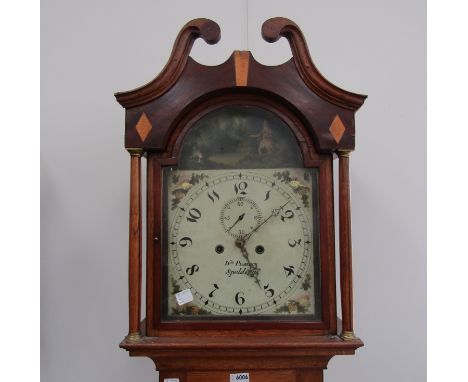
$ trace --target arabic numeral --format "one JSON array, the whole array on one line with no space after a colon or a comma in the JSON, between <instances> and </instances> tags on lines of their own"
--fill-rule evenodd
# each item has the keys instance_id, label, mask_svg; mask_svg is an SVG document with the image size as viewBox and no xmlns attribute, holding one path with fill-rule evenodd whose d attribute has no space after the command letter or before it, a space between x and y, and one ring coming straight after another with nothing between
<instances>
[{"instance_id":1,"label":"arabic numeral","mask_svg":"<svg viewBox=\"0 0 468 382\"><path fill-rule=\"evenodd\" d=\"M235 295L235 302L239 305L243 305L245 302L244 293L241 291L239 292Z\"/></svg>"},{"instance_id":2,"label":"arabic numeral","mask_svg":"<svg viewBox=\"0 0 468 382\"><path fill-rule=\"evenodd\" d=\"M295 274L294 268L296 268L292 265L288 265L290 266L283 266L284 272L285 270L286 277L288 277L293 274Z\"/></svg>"},{"instance_id":3,"label":"arabic numeral","mask_svg":"<svg viewBox=\"0 0 468 382\"><path fill-rule=\"evenodd\" d=\"M187 221L196 223L201 217L202 215L200 210L196 208L191 208L189 211L189 216L186 217Z\"/></svg>"},{"instance_id":4,"label":"arabic numeral","mask_svg":"<svg viewBox=\"0 0 468 382\"><path fill-rule=\"evenodd\" d=\"M286 219L292 219L294 216L294 212L291 210L286 210L281 216L281 218L280 216L282 222L285 222Z\"/></svg>"},{"instance_id":5,"label":"arabic numeral","mask_svg":"<svg viewBox=\"0 0 468 382\"><path fill-rule=\"evenodd\" d=\"M302 246L302 239L296 239L298 240L290 239L288 241L288 245L292 248L293 248L297 245Z\"/></svg>"},{"instance_id":6,"label":"arabic numeral","mask_svg":"<svg viewBox=\"0 0 468 382\"><path fill-rule=\"evenodd\" d=\"M248 185L245 181L237 184L234 184L234 188L236 195L245 195L247 194L246 189L248 186Z\"/></svg>"},{"instance_id":7,"label":"arabic numeral","mask_svg":"<svg viewBox=\"0 0 468 382\"><path fill-rule=\"evenodd\" d=\"M182 237L179 241L179 245L182 247L191 246L192 244L193 243L191 238L189 237Z\"/></svg>"},{"instance_id":8,"label":"arabic numeral","mask_svg":"<svg viewBox=\"0 0 468 382\"><path fill-rule=\"evenodd\" d=\"M215 283L213 284L211 285L213 285L215 289L209 293L209 297L213 298L214 294L214 292L218 290L219 288L217 284Z\"/></svg>"},{"instance_id":9,"label":"arabic numeral","mask_svg":"<svg viewBox=\"0 0 468 382\"><path fill-rule=\"evenodd\" d=\"M266 297L270 298L273 297L275 292L274 291L272 288L269 288L269 284L268 284L262 288L264 288L264 290Z\"/></svg>"},{"instance_id":10,"label":"arabic numeral","mask_svg":"<svg viewBox=\"0 0 468 382\"><path fill-rule=\"evenodd\" d=\"M186 268L186 272L188 275L192 275L197 272L199 271L199 266L195 264L190 267Z\"/></svg>"},{"instance_id":11,"label":"arabic numeral","mask_svg":"<svg viewBox=\"0 0 468 382\"><path fill-rule=\"evenodd\" d=\"M218 193L214 190L211 190L213 191L207 193L208 198L214 203L215 201L215 197L218 201L220 198L220 197Z\"/></svg>"}]
</instances>

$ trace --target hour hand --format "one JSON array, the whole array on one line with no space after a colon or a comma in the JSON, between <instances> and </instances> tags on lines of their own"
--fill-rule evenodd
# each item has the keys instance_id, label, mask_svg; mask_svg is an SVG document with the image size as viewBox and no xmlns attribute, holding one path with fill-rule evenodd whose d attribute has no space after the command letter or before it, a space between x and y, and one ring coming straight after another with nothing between
<instances>
[{"instance_id":1,"label":"hour hand","mask_svg":"<svg viewBox=\"0 0 468 382\"><path fill-rule=\"evenodd\" d=\"M233 227L239 222L242 221L245 215L245 211L244 213L242 213L234 223L227 231L228 232L230 232Z\"/></svg>"},{"instance_id":2,"label":"hour hand","mask_svg":"<svg viewBox=\"0 0 468 382\"><path fill-rule=\"evenodd\" d=\"M252 272L252 276L256 279L254 280L261 289L260 279L259 281L258 274L258 270L254 267L249 258L249 255L246 248L245 247L245 240L242 238L238 238L235 243L236 247L240 249L242 254L247 261L249 265L250 271Z\"/></svg>"}]
</instances>

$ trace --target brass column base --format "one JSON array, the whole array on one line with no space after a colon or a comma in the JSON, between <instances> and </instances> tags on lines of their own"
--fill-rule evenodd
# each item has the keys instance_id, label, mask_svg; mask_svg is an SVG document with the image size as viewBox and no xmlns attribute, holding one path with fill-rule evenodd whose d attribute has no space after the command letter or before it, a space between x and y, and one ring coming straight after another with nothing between
<instances>
[{"instance_id":1,"label":"brass column base","mask_svg":"<svg viewBox=\"0 0 468 382\"><path fill-rule=\"evenodd\" d=\"M343 331L340 336L344 341L348 341L353 340L357 338L354 333L355 332L349 331Z\"/></svg>"},{"instance_id":2,"label":"brass column base","mask_svg":"<svg viewBox=\"0 0 468 382\"><path fill-rule=\"evenodd\" d=\"M126 338L127 341L130 342L135 343L141 341L142 337L139 332L132 332L134 333L129 333Z\"/></svg>"}]
</instances>

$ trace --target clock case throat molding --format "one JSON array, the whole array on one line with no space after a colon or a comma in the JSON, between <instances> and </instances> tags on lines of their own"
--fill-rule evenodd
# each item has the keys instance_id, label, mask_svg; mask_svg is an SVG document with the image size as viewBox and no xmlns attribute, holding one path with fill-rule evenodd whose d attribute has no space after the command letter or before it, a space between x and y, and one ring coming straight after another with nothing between
<instances>
[{"instance_id":1,"label":"clock case throat molding","mask_svg":"<svg viewBox=\"0 0 468 382\"><path fill-rule=\"evenodd\" d=\"M129 288L129 333L120 345L134 356L146 356L152 359L160 372L160 382L167 378L179 378L180 382L211 380L224 380L229 370L251 371L251 380L272 381L273 370L284 381L323 381L323 370L334 355L351 354L364 343L354 335L353 314L351 226L349 180L349 157L355 146L355 114L367 97L344 90L332 84L319 73L310 56L304 36L296 24L284 17L266 20L262 27L262 37L271 44L283 36L288 40L293 58L278 66L266 66L258 63L249 51L236 51L219 66L202 66L189 56L195 39L202 38L207 44L216 44L220 38L220 27L209 19L195 19L185 25L177 37L169 61L158 76L145 85L130 91L115 93L116 101L125 108L125 146L130 155ZM319 241L321 310L321 318L318 322L273 320L265 321L228 320L224 322L164 322L161 317L161 291L163 239L163 169L178 165L184 139L200 118L223 107L245 106L261 108L274 114L284 121L293 134L305 168L316 168L318 172ZM142 260L142 231L143 227L141 157L147 158L146 260L146 318L141 320ZM339 159L338 199L339 217L339 282L342 319L337 317L335 251L333 161Z\"/></svg>"}]
</instances>

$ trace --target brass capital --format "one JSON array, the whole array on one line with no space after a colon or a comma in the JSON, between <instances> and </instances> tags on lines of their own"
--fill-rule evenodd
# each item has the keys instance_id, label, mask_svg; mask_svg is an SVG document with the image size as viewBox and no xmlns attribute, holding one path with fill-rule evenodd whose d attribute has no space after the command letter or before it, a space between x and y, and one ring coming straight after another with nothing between
<instances>
[{"instance_id":1,"label":"brass capital","mask_svg":"<svg viewBox=\"0 0 468 382\"><path fill-rule=\"evenodd\" d=\"M354 333L355 332L349 331L343 331L340 336L344 341L348 341L353 340L357 338Z\"/></svg>"},{"instance_id":2,"label":"brass capital","mask_svg":"<svg viewBox=\"0 0 468 382\"><path fill-rule=\"evenodd\" d=\"M337 155L340 157L348 157L349 159L351 152L354 150L337 150Z\"/></svg>"},{"instance_id":3,"label":"brass capital","mask_svg":"<svg viewBox=\"0 0 468 382\"><path fill-rule=\"evenodd\" d=\"M130 154L131 156L140 157L143 155L144 151L144 149L140 148L127 148L127 150Z\"/></svg>"},{"instance_id":4,"label":"brass capital","mask_svg":"<svg viewBox=\"0 0 468 382\"><path fill-rule=\"evenodd\" d=\"M134 343L139 342L141 341L142 337L139 332L132 332L134 333L129 333L126 338L127 341L130 342Z\"/></svg>"}]
</instances>

